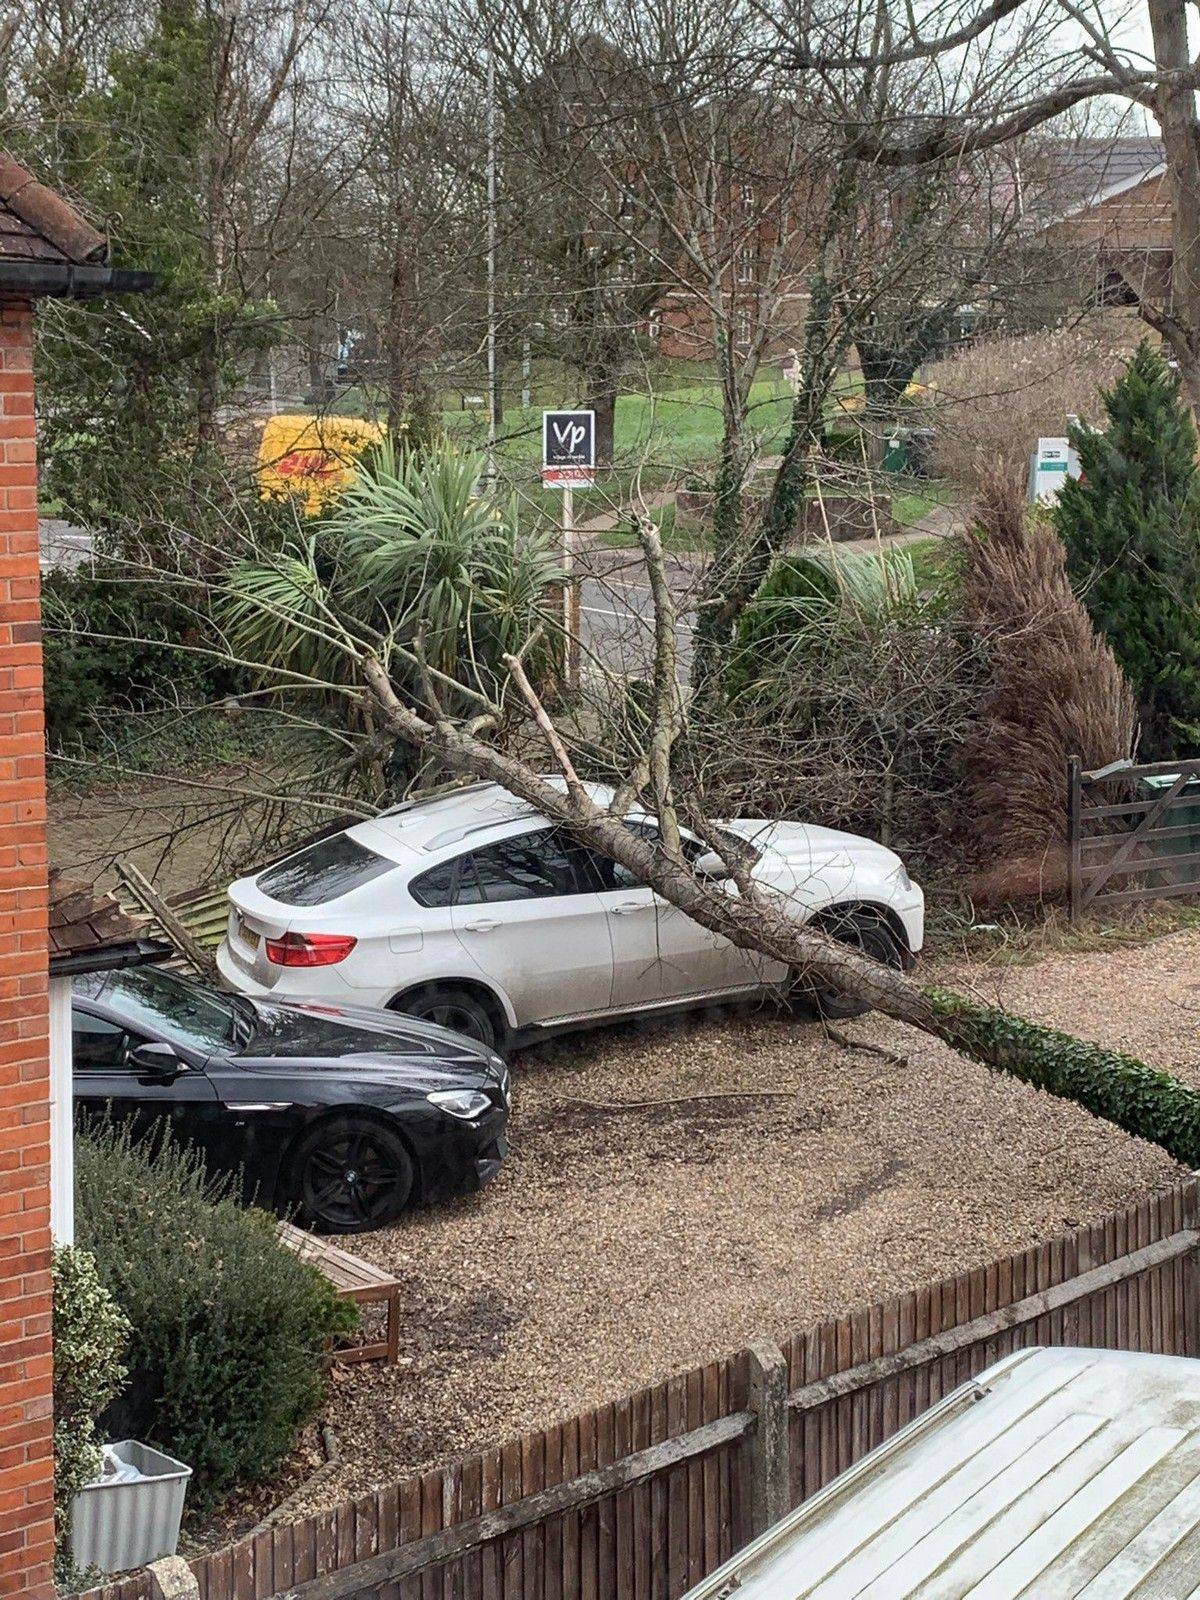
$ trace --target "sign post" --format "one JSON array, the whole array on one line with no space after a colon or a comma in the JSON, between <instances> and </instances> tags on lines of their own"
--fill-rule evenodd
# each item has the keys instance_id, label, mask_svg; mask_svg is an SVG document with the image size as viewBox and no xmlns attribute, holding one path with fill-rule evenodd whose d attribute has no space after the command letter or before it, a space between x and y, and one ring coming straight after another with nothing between
<instances>
[{"instance_id":1,"label":"sign post","mask_svg":"<svg viewBox=\"0 0 1200 1600\"><path fill-rule=\"evenodd\" d=\"M574 524L573 493L576 488L591 488L594 484L595 452L595 414L593 410L543 411L543 486L562 489L561 527L562 531L561 560L563 580L564 680L569 687L576 687L579 681L580 587L573 575L574 559Z\"/></svg>"},{"instance_id":2,"label":"sign post","mask_svg":"<svg viewBox=\"0 0 1200 1600\"><path fill-rule=\"evenodd\" d=\"M1028 496L1031 501L1046 504L1054 501L1067 477L1077 478L1081 475L1079 459L1067 436L1057 437L1040 437L1031 463Z\"/></svg>"}]
</instances>

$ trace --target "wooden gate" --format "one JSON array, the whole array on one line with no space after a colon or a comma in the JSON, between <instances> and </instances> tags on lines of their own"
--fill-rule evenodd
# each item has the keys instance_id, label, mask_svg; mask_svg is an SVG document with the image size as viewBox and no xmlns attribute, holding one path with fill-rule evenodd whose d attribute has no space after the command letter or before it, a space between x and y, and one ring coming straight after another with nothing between
<instances>
[{"instance_id":1,"label":"wooden gate","mask_svg":"<svg viewBox=\"0 0 1200 1600\"><path fill-rule=\"evenodd\" d=\"M1200 759L1136 765L1124 760L1088 773L1076 757L1068 761L1068 819L1070 912L1075 922L1087 907L1137 903L1200 893Z\"/></svg>"}]
</instances>

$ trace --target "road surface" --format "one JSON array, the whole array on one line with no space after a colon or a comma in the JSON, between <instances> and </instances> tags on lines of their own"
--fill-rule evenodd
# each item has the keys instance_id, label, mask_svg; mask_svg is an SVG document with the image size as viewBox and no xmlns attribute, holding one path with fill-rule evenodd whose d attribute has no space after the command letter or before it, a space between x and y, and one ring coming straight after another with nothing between
<instances>
[{"instance_id":1,"label":"road surface","mask_svg":"<svg viewBox=\"0 0 1200 1600\"><path fill-rule=\"evenodd\" d=\"M582 574L581 631L586 651L609 670L635 677L650 675L654 637L654 611L641 552L636 549L610 549L596 545L579 553L577 565ZM679 675L685 681L690 671L695 592L701 576L699 564L670 559L666 563L667 580L677 609L676 643Z\"/></svg>"}]
</instances>

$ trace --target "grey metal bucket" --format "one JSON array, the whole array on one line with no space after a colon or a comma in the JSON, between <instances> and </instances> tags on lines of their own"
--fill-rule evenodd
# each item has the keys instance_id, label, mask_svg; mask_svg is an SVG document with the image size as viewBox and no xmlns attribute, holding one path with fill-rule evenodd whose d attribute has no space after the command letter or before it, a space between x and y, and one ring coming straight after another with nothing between
<instances>
[{"instance_id":1,"label":"grey metal bucket","mask_svg":"<svg viewBox=\"0 0 1200 1600\"><path fill-rule=\"evenodd\" d=\"M109 1446L119 1458L137 1468L142 1477L130 1482L96 1482L84 1487L74 1499L71 1517L71 1550L74 1561L80 1568L95 1568L105 1573L125 1571L176 1551L185 1496L192 1468L177 1460L136 1440L125 1440Z\"/></svg>"}]
</instances>

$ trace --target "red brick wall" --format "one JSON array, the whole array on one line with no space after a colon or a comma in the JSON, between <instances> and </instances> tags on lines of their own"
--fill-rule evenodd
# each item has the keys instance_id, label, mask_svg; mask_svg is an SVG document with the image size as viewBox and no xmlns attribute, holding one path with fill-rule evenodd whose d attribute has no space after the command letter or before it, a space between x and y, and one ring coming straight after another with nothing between
<instances>
[{"instance_id":1,"label":"red brick wall","mask_svg":"<svg viewBox=\"0 0 1200 1600\"><path fill-rule=\"evenodd\" d=\"M32 310L26 303L0 300L0 1595L49 1600L53 1549L48 1025L46 915L46 849L36 476L32 359Z\"/></svg>"},{"instance_id":2,"label":"red brick wall","mask_svg":"<svg viewBox=\"0 0 1200 1600\"><path fill-rule=\"evenodd\" d=\"M1090 207L1048 231L1052 240L1063 239L1081 243L1097 243L1113 249L1169 250L1172 246L1172 202L1169 183L1165 175L1147 180L1122 194Z\"/></svg>"}]
</instances>

